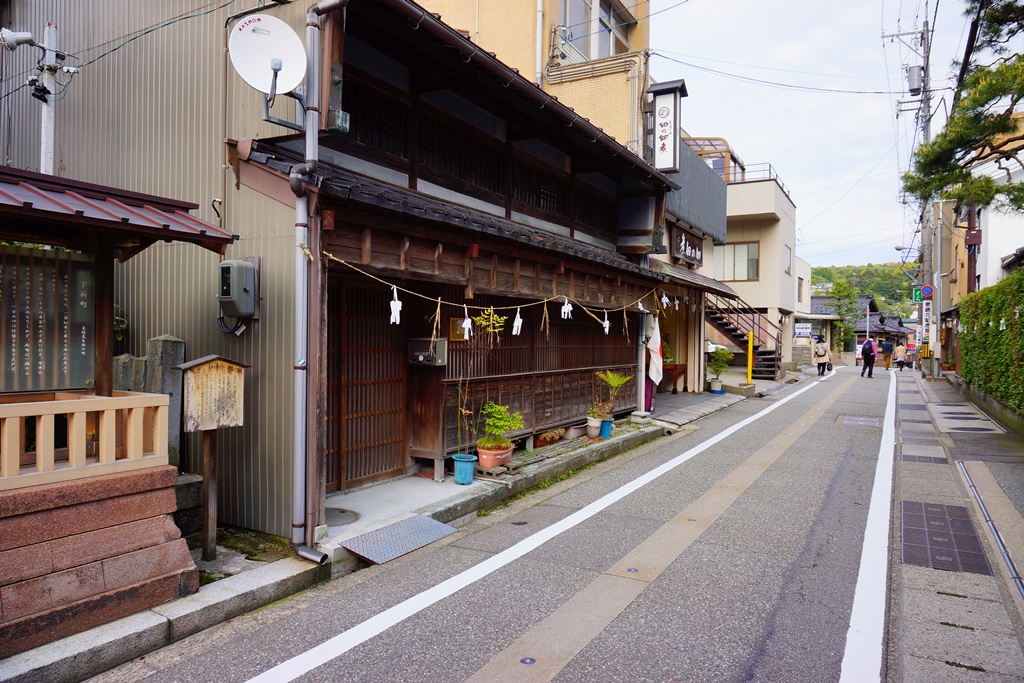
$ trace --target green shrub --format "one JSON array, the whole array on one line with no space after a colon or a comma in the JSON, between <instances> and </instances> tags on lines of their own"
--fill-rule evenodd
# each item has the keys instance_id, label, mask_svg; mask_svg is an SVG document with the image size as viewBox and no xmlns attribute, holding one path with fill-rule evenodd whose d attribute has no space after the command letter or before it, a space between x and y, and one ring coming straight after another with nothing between
<instances>
[{"instance_id":1,"label":"green shrub","mask_svg":"<svg viewBox=\"0 0 1024 683\"><path fill-rule=\"evenodd\" d=\"M959 303L961 331L959 338L961 349L961 375L966 382L1016 411L1024 411L1024 314L1024 270L1017 270L995 285L965 296Z\"/></svg>"},{"instance_id":2,"label":"green shrub","mask_svg":"<svg viewBox=\"0 0 1024 683\"><path fill-rule=\"evenodd\" d=\"M477 439L477 447L487 450L498 450L510 448L513 444L506 434L524 427L523 417L520 412L510 413L508 407L489 401L480 408L480 413L484 418L484 436Z\"/></svg>"}]
</instances>

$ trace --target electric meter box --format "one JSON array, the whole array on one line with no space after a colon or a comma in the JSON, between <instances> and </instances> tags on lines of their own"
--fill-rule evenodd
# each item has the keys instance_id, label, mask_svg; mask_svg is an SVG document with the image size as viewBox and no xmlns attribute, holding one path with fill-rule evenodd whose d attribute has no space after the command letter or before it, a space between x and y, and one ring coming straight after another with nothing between
<instances>
[{"instance_id":1,"label":"electric meter box","mask_svg":"<svg viewBox=\"0 0 1024 683\"><path fill-rule=\"evenodd\" d=\"M434 354L430 353L431 338L411 338L409 341L409 348L408 363L414 365L443 366L447 365L447 339L436 339L434 342Z\"/></svg>"},{"instance_id":2,"label":"electric meter box","mask_svg":"<svg viewBox=\"0 0 1024 683\"><path fill-rule=\"evenodd\" d=\"M253 263L241 260L224 260L220 265L219 293L217 298L224 316L235 319L248 319L254 316L256 309L256 269Z\"/></svg>"}]
</instances>

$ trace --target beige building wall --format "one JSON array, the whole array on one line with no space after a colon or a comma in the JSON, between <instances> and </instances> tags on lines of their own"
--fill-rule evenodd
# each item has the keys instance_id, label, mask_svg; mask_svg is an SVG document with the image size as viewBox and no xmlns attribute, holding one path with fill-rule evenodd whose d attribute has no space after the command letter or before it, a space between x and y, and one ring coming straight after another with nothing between
<instances>
[{"instance_id":1,"label":"beige building wall","mask_svg":"<svg viewBox=\"0 0 1024 683\"><path fill-rule=\"evenodd\" d=\"M558 42L555 28L566 24L563 0L540 0L542 11L539 19L537 0L504 0L500 2L481 0L423 0L420 4L429 11L439 14L448 25L469 35L470 39L512 67L589 120L634 152L642 154L642 109L644 94L650 82L645 52L649 49L649 0L620 4L636 21L629 26L629 53L575 64L562 61L557 55ZM577 35L597 30L597 25L573 28ZM539 71L543 74L538 79L538 27L541 40Z\"/></svg>"}]
</instances>

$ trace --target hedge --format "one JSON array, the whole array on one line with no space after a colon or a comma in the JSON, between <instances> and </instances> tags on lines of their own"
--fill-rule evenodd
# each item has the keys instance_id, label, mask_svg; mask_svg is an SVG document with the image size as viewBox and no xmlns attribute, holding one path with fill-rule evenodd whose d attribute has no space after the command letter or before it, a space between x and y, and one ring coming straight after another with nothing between
<instances>
[{"instance_id":1,"label":"hedge","mask_svg":"<svg viewBox=\"0 0 1024 683\"><path fill-rule=\"evenodd\" d=\"M967 296L959 302L960 317L961 375L966 382L1016 411L1024 412L1024 309L1024 269L1018 269L997 284Z\"/></svg>"}]
</instances>

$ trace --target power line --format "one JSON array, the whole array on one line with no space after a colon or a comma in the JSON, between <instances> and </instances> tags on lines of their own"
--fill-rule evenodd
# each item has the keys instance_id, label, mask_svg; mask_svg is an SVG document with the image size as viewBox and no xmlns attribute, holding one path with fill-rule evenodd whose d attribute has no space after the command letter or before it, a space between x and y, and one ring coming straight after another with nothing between
<instances>
[{"instance_id":1,"label":"power line","mask_svg":"<svg viewBox=\"0 0 1024 683\"><path fill-rule=\"evenodd\" d=\"M652 55L686 66L702 71L733 79L765 86L797 91L836 94L879 95L905 94L905 91L868 91L822 88L783 83L743 76L700 66L670 57L660 51L652 51Z\"/></svg>"},{"instance_id":2,"label":"power line","mask_svg":"<svg viewBox=\"0 0 1024 683\"><path fill-rule=\"evenodd\" d=\"M781 68L749 64L716 59L661 49L657 51L663 54L671 54L694 59L743 67L747 68L817 76L837 78L843 78L863 80L875 80L879 81L883 79L877 77L867 76L858 76L843 74L833 74Z\"/></svg>"}]
</instances>

